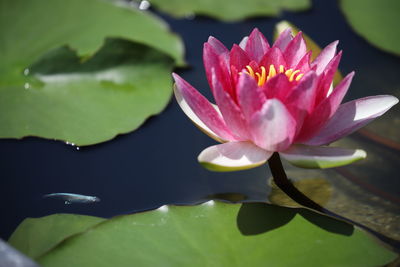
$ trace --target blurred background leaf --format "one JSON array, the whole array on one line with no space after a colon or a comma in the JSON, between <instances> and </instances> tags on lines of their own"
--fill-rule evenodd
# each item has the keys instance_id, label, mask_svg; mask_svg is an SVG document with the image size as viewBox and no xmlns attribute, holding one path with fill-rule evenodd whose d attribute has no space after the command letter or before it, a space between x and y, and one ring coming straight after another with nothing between
<instances>
[{"instance_id":1,"label":"blurred background leaf","mask_svg":"<svg viewBox=\"0 0 400 267\"><path fill-rule=\"evenodd\" d=\"M190 17L194 15L201 15L215 18L224 21L236 21L251 17L268 16L278 16L283 11L303 11L309 9L311 5L311 0L286 0L282 1L270 0L249 0L245 1L237 0L230 0L229 2L222 0L172 0L168 1L160 0L150 0L150 4L164 12L175 17Z\"/></svg>"},{"instance_id":2,"label":"blurred background leaf","mask_svg":"<svg viewBox=\"0 0 400 267\"><path fill-rule=\"evenodd\" d=\"M398 26L400 7L400 1L396 0L383 0L379 1L373 0L339 0L340 6L348 22L355 31L373 45L385 51L400 55L400 32Z\"/></svg>"}]
</instances>

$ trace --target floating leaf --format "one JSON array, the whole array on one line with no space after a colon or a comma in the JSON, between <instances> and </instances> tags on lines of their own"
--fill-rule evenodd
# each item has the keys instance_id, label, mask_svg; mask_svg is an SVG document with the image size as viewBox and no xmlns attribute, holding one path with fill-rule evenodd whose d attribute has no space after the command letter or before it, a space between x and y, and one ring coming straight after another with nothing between
<instances>
[{"instance_id":1,"label":"floating leaf","mask_svg":"<svg viewBox=\"0 0 400 267\"><path fill-rule=\"evenodd\" d=\"M370 236L346 223L302 209L292 209L259 203L239 205L211 201L195 206L165 206L153 211L116 217L93 227L88 231L72 236L44 255L37 259L42 266L86 266L90 265L103 266L163 266L167 264L174 266L246 266L323 266L327 263L333 266L379 266L394 260L395 254L381 246Z\"/></svg>"},{"instance_id":2,"label":"floating leaf","mask_svg":"<svg viewBox=\"0 0 400 267\"><path fill-rule=\"evenodd\" d=\"M100 51L83 63L70 49L64 47L53 51L31 68L31 74L27 79L27 88L20 85L0 86L0 136L4 138L19 137L30 135L63 140L76 145L88 145L98 143L112 138L119 133L126 133L135 129L149 116L161 112L168 102L172 93L170 76L173 66L173 60L166 55L146 46L126 41L113 39L107 41Z\"/></svg>"},{"instance_id":3,"label":"floating leaf","mask_svg":"<svg viewBox=\"0 0 400 267\"><path fill-rule=\"evenodd\" d=\"M194 14L207 16L226 21L230 21L241 20L248 17L265 16L278 16L283 10L294 11L302 11L308 9L312 2L308 0L286 0L284 1L268 0L261 1L257 0L249 0L245 2L238 0L232 0L228 2L223 0L194 0L190 1L184 0L172 0L168 1L160 0L150 0L151 4L163 11L178 18L188 16L193 16Z\"/></svg>"},{"instance_id":4,"label":"floating leaf","mask_svg":"<svg viewBox=\"0 0 400 267\"><path fill-rule=\"evenodd\" d=\"M379 48L385 51L400 55L400 33L398 29L398 17L400 9L400 1L396 0L384 0L380 1L372 0L340 0L340 6L342 11L346 17L352 28L369 42Z\"/></svg>"},{"instance_id":5,"label":"floating leaf","mask_svg":"<svg viewBox=\"0 0 400 267\"><path fill-rule=\"evenodd\" d=\"M281 21L275 25L274 35L274 39L276 40L280 33L286 29L291 27L293 35L296 35L300 30L295 26L291 23L287 21ZM312 52L311 59L313 60L318 56L321 51L321 49L318 44L313 41L308 35L303 32L303 36L306 42L307 48L307 50L311 50ZM338 84L343 78L339 70L335 73L335 75L333 81L334 85Z\"/></svg>"},{"instance_id":6,"label":"floating leaf","mask_svg":"<svg viewBox=\"0 0 400 267\"><path fill-rule=\"evenodd\" d=\"M47 216L40 218L28 218L23 221L13 233L9 240L10 244L29 257L36 258L46 252L69 236L82 232L95 225L105 220L101 218L83 215L65 214L56 214Z\"/></svg>"},{"instance_id":7,"label":"floating leaf","mask_svg":"<svg viewBox=\"0 0 400 267\"><path fill-rule=\"evenodd\" d=\"M88 145L108 140L120 133L124 133L134 130L149 116L159 113L167 104L171 95L171 82L170 73L174 64L172 57L179 64L183 64L182 54L183 48L179 39L169 31L165 24L148 13L124 6L117 6L110 1L92 0L83 1L41 0L26 1L18 0L0 0L0 26L2 30L0 52L2 56L0 63L0 138L19 138L31 135L67 141L79 145ZM105 40L106 36L119 39L111 39ZM131 43L127 41L136 41L139 43Z\"/></svg>"}]
</instances>

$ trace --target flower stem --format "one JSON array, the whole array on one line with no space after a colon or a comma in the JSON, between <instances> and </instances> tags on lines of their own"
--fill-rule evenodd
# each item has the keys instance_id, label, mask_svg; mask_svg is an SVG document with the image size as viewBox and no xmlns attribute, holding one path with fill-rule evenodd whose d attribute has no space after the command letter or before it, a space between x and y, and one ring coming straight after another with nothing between
<instances>
[{"instance_id":1,"label":"flower stem","mask_svg":"<svg viewBox=\"0 0 400 267\"><path fill-rule=\"evenodd\" d=\"M279 154L275 152L268 161L273 178L274 181L277 186L293 200L302 205L309 208L316 210L320 212L325 212L325 209L315 202L306 196L295 187L288 179L284 170Z\"/></svg>"},{"instance_id":2,"label":"flower stem","mask_svg":"<svg viewBox=\"0 0 400 267\"><path fill-rule=\"evenodd\" d=\"M359 227L371 233L380 239L384 242L392 246L395 250L399 250L400 246L399 241L388 237L365 226L350 219L344 217L324 208L306 196L295 187L290 181L287 177L282 164L279 154L275 152L268 161L273 178L274 181L277 186L293 200L299 204L305 207L310 208L319 212L354 225Z\"/></svg>"}]
</instances>

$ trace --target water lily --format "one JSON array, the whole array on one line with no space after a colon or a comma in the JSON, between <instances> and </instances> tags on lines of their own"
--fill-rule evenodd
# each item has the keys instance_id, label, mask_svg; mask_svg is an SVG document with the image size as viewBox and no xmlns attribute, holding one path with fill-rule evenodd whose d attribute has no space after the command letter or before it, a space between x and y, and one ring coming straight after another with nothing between
<instances>
[{"instance_id":1,"label":"water lily","mask_svg":"<svg viewBox=\"0 0 400 267\"><path fill-rule=\"evenodd\" d=\"M188 117L204 132L214 139L222 143L209 147L202 151L198 157L199 162L209 169L221 171L237 170L255 167L265 163L276 151L282 157L297 166L308 168L327 168L348 164L366 157L365 151L358 149L349 149L327 146L331 143L355 131L387 111L399 101L395 96L381 95L366 97L341 104L354 76L354 72L350 73L333 89L332 81L343 52L336 53L337 41L330 44L312 61L301 32L293 36L290 29L283 31L272 46L258 29L254 29L251 34L229 50L213 36L204 44L203 57L206 73L216 104L212 104L193 87L174 72L175 88L175 95L179 104Z\"/></svg>"}]
</instances>

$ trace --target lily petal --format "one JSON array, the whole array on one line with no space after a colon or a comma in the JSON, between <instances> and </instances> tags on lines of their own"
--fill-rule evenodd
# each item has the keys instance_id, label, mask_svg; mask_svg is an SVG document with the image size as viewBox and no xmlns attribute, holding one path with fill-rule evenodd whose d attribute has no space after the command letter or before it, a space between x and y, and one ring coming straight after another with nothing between
<instances>
[{"instance_id":1,"label":"lily petal","mask_svg":"<svg viewBox=\"0 0 400 267\"><path fill-rule=\"evenodd\" d=\"M300 70L300 73L304 73L308 72L311 68L310 64L312 53L311 49L310 51L305 54L294 69L296 70Z\"/></svg>"},{"instance_id":2,"label":"lily petal","mask_svg":"<svg viewBox=\"0 0 400 267\"><path fill-rule=\"evenodd\" d=\"M266 99L265 94L261 90L261 89L257 84L254 78L244 74L245 75L240 75L239 80L237 84L237 89L238 101L240 105L242 112L248 122L252 115L261 108Z\"/></svg>"},{"instance_id":3,"label":"lily petal","mask_svg":"<svg viewBox=\"0 0 400 267\"><path fill-rule=\"evenodd\" d=\"M219 40L212 36L211 35L208 39L207 43L211 45L214 49L215 52L219 55L226 53L230 52L229 51Z\"/></svg>"},{"instance_id":4,"label":"lily petal","mask_svg":"<svg viewBox=\"0 0 400 267\"><path fill-rule=\"evenodd\" d=\"M249 142L229 142L223 144L215 145L207 148L200 153L198 157L198 161L206 168L210 170L217 171L231 171L242 170L252 168L259 166L263 164L269 159L273 152L269 152L260 148Z\"/></svg>"},{"instance_id":5,"label":"lily petal","mask_svg":"<svg viewBox=\"0 0 400 267\"><path fill-rule=\"evenodd\" d=\"M287 46L283 54L285 58L287 65L288 68L294 68L305 54L306 54L307 50L307 47L300 31L295 37Z\"/></svg>"},{"instance_id":6,"label":"lily petal","mask_svg":"<svg viewBox=\"0 0 400 267\"><path fill-rule=\"evenodd\" d=\"M267 99L262 108L251 117L250 126L253 141L258 146L268 151L281 151L287 149L292 142L296 131L296 122L291 115L282 102L277 99Z\"/></svg>"},{"instance_id":7,"label":"lily petal","mask_svg":"<svg viewBox=\"0 0 400 267\"><path fill-rule=\"evenodd\" d=\"M348 89L354 76L354 72L351 72L338 84L330 95L317 105L310 115L306 119L300 133L296 138L295 143L304 143L314 136L323 126L336 112Z\"/></svg>"},{"instance_id":8,"label":"lily petal","mask_svg":"<svg viewBox=\"0 0 400 267\"><path fill-rule=\"evenodd\" d=\"M204 131L207 135L220 142L235 140L220 114L218 112L208 100L189 84L178 75L173 72L173 76L176 83L174 90L176 98L180 106L186 115L191 119L194 124Z\"/></svg>"},{"instance_id":9,"label":"lily petal","mask_svg":"<svg viewBox=\"0 0 400 267\"><path fill-rule=\"evenodd\" d=\"M342 55L342 51L340 51L327 65L324 71L323 72L323 77L319 86L319 90L320 92L318 96L317 97L317 102L319 102L326 98L329 94L330 86L331 88L333 78L336 72Z\"/></svg>"},{"instance_id":10,"label":"lily petal","mask_svg":"<svg viewBox=\"0 0 400 267\"><path fill-rule=\"evenodd\" d=\"M235 44L234 44L230 52L230 61L231 69L233 65L233 67L237 69L236 70L240 71L246 67L246 65L248 65L250 61L250 59L245 51L239 46Z\"/></svg>"},{"instance_id":11,"label":"lily petal","mask_svg":"<svg viewBox=\"0 0 400 267\"><path fill-rule=\"evenodd\" d=\"M310 71L303 77L298 85L294 88L293 88L291 93L289 94L284 103L291 114L296 121L296 133L299 132L306 116L311 113L314 108L316 94L317 92L317 76L314 71Z\"/></svg>"},{"instance_id":12,"label":"lily petal","mask_svg":"<svg viewBox=\"0 0 400 267\"><path fill-rule=\"evenodd\" d=\"M280 99L278 100L284 101L289 93L290 93L293 86L293 82L292 84L284 73L280 73L273 77L266 83L263 86L263 90L265 94L268 99L275 98Z\"/></svg>"},{"instance_id":13,"label":"lily petal","mask_svg":"<svg viewBox=\"0 0 400 267\"><path fill-rule=\"evenodd\" d=\"M260 66L264 66L268 68L272 64L277 68L279 68L280 65L286 66L286 62L283 55L281 50L280 49L276 47L271 47L263 57L260 62Z\"/></svg>"},{"instance_id":14,"label":"lily petal","mask_svg":"<svg viewBox=\"0 0 400 267\"><path fill-rule=\"evenodd\" d=\"M212 85L212 78L211 69L215 69L218 76L219 80L223 85L224 88L229 88L231 87L229 83L230 79L229 77L229 73L230 68L228 66L228 54L226 54L226 60L224 55L219 56L212 45L208 43L204 43L203 52L203 60L206 73L207 79L212 90L214 96L215 98L215 90Z\"/></svg>"},{"instance_id":15,"label":"lily petal","mask_svg":"<svg viewBox=\"0 0 400 267\"><path fill-rule=\"evenodd\" d=\"M245 49L246 52L252 60L254 60L258 63L264 55L268 50L270 46L267 40L263 34L256 28L251 32L251 33L247 41Z\"/></svg>"},{"instance_id":16,"label":"lily petal","mask_svg":"<svg viewBox=\"0 0 400 267\"><path fill-rule=\"evenodd\" d=\"M354 132L376 118L380 116L390 109L394 105L400 101L396 97L388 95L379 95L375 96L367 97L351 101L341 105L334 115L315 137L306 142L306 144L313 145L319 145L328 144Z\"/></svg>"},{"instance_id":17,"label":"lily petal","mask_svg":"<svg viewBox=\"0 0 400 267\"><path fill-rule=\"evenodd\" d=\"M286 28L282 33L280 33L277 39L273 45L273 47L277 47L278 48L282 51L284 51L288 45L292 40L293 39L292 32L290 28Z\"/></svg>"},{"instance_id":18,"label":"lily petal","mask_svg":"<svg viewBox=\"0 0 400 267\"><path fill-rule=\"evenodd\" d=\"M311 68L314 68L318 76L319 75L324 71L324 70L328 64L332 59L335 55L337 46L339 42L340 41L334 41L323 49L313 62L311 64Z\"/></svg>"},{"instance_id":19,"label":"lily petal","mask_svg":"<svg viewBox=\"0 0 400 267\"><path fill-rule=\"evenodd\" d=\"M343 166L362 159L366 158L366 152L360 149L347 149L332 147L319 147L300 145L296 145L285 151L279 153L281 156L292 164L299 167L306 168L329 168Z\"/></svg>"},{"instance_id":20,"label":"lily petal","mask_svg":"<svg viewBox=\"0 0 400 267\"><path fill-rule=\"evenodd\" d=\"M249 136L247 129L247 123L240 109L232 98L222 87L222 85L218 79L216 73L214 69L212 69L212 84L214 89L216 102L226 123L233 134L237 140L248 140Z\"/></svg>"},{"instance_id":21,"label":"lily petal","mask_svg":"<svg viewBox=\"0 0 400 267\"><path fill-rule=\"evenodd\" d=\"M244 50L246 46L248 40L248 36L246 36L240 41L239 46L240 47Z\"/></svg>"}]
</instances>

